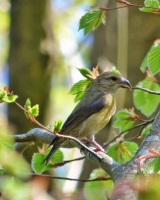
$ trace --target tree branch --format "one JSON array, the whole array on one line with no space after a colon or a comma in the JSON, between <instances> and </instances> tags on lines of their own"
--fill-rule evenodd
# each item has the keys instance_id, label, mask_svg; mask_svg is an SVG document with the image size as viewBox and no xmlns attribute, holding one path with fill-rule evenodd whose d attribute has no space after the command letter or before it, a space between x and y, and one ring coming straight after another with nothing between
<instances>
[{"instance_id":1,"label":"tree branch","mask_svg":"<svg viewBox=\"0 0 160 200\"><path fill-rule=\"evenodd\" d=\"M67 145L64 146L64 148L69 148L78 147L85 156L90 160L99 166L103 169L108 172L108 173L112 178L114 180L116 179L116 175L115 170L117 170L117 168L120 168L120 165L116 162L110 157L104 153L102 152L95 152L90 148L86 146L79 141L80 142L70 140ZM15 145L15 149L17 150L21 150L21 151L25 149L27 145L28 145L34 142L40 142L48 144L53 140L55 136L49 132L45 130L38 128L36 128L31 130L25 134L17 135L13 136L16 142Z\"/></svg>"},{"instance_id":2,"label":"tree branch","mask_svg":"<svg viewBox=\"0 0 160 200\"><path fill-rule=\"evenodd\" d=\"M123 170L120 172L118 172L117 178L115 181L114 191L113 192L111 200L112 199L121 199L125 200L132 199L137 199L137 193L131 186L136 173L138 172L138 163L137 158L138 158L149 153L149 149L151 149L151 148L158 152L160 152L160 147L159 143L160 139L160 112L159 112L153 123L152 127L149 133L145 138L141 144L138 150L133 158L128 162L121 166Z\"/></svg>"}]
</instances>

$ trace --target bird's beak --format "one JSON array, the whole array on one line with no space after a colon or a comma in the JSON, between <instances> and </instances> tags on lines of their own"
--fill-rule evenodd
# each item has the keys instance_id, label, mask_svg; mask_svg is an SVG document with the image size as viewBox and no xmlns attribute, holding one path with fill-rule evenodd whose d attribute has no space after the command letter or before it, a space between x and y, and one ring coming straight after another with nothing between
<instances>
[{"instance_id":1,"label":"bird's beak","mask_svg":"<svg viewBox=\"0 0 160 200\"><path fill-rule=\"evenodd\" d=\"M129 88L132 92L132 87L130 83L127 79L122 78L121 81L120 86L123 88Z\"/></svg>"}]
</instances>

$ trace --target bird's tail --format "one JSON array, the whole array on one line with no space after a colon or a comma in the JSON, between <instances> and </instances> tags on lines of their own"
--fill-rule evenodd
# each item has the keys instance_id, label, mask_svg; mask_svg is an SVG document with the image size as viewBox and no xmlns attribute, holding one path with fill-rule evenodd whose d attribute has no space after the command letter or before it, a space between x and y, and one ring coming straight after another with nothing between
<instances>
[{"instance_id":1,"label":"bird's tail","mask_svg":"<svg viewBox=\"0 0 160 200\"><path fill-rule=\"evenodd\" d=\"M52 145L53 145L53 146L49 153L43 161L42 163L46 162L45 163L47 164L51 158L58 148L62 145L63 141L62 139L56 138L51 142L51 143L48 148Z\"/></svg>"}]
</instances>

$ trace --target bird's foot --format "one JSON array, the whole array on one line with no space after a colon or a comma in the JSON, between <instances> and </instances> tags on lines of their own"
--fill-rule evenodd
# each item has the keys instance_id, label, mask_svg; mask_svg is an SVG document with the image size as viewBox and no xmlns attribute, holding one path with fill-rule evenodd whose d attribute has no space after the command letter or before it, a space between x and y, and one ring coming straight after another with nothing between
<instances>
[{"instance_id":1,"label":"bird's foot","mask_svg":"<svg viewBox=\"0 0 160 200\"><path fill-rule=\"evenodd\" d=\"M105 150L94 140L89 140L89 142L90 142L96 147L95 151L100 151L105 152Z\"/></svg>"},{"instance_id":2,"label":"bird's foot","mask_svg":"<svg viewBox=\"0 0 160 200\"><path fill-rule=\"evenodd\" d=\"M94 151L100 151L105 153L105 150L94 140L90 140L85 139L81 140L83 143L87 145L88 144L92 143L93 144L95 148Z\"/></svg>"}]
</instances>

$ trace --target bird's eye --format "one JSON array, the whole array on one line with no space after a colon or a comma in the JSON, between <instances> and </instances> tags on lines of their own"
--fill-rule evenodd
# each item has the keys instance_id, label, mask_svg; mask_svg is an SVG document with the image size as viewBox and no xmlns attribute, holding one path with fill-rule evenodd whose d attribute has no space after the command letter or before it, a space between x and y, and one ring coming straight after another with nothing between
<instances>
[{"instance_id":1,"label":"bird's eye","mask_svg":"<svg viewBox=\"0 0 160 200\"><path fill-rule=\"evenodd\" d=\"M112 80L115 81L117 80L117 77L113 76L109 78Z\"/></svg>"}]
</instances>

